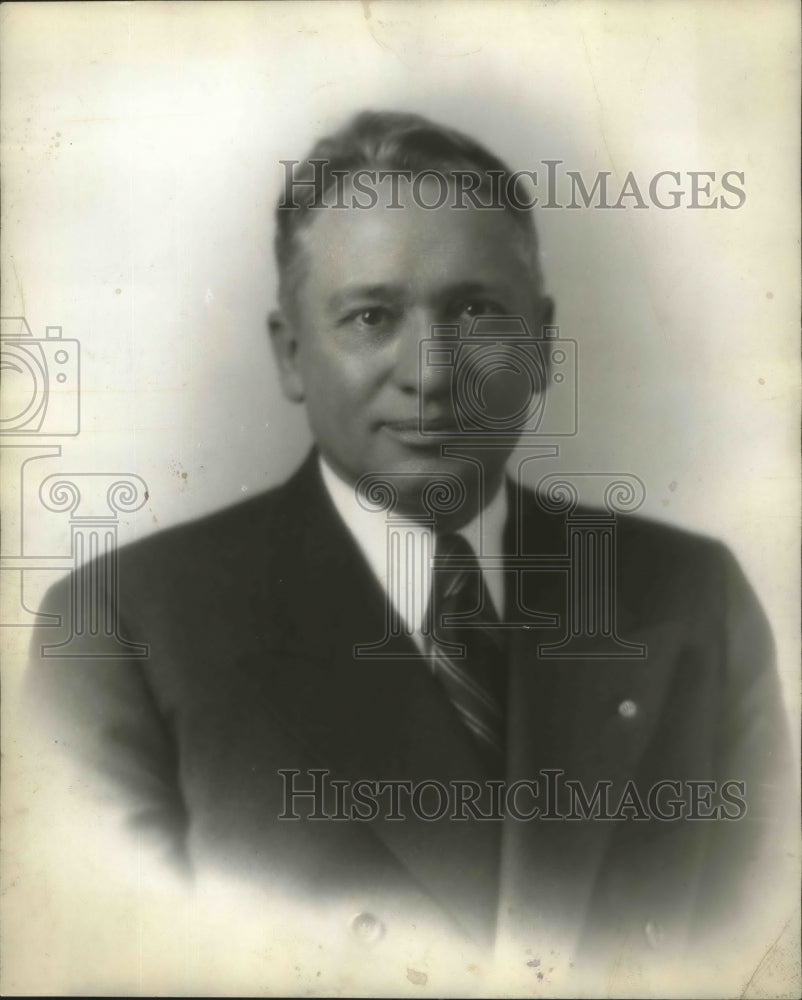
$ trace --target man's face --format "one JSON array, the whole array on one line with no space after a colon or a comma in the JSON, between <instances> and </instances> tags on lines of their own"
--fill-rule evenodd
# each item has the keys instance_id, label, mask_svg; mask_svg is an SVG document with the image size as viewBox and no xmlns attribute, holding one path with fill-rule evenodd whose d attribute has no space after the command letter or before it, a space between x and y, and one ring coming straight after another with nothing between
<instances>
[{"instance_id":1,"label":"man's face","mask_svg":"<svg viewBox=\"0 0 802 1000\"><path fill-rule=\"evenodd\" d=\"M321 209L302 235L302 272L290 314L275 314L271 325L284 388L289 398L305 400L311 428L322 454L343 479L354 484L364 473L405 474L397 484L411 498L439 472L476 477L470 462L443 458L442 444L462 444L466 436L458 427L459 392L454 391L454 366L442 365L420 374L420 342L431 338L434 325L459 325L462 343L477 315L522 316L534 334L543 322L544 302L536 295L535 280L519 228L505 211L443 208L427 211L406 194L401 208ZM525 405L532 386L515 371L501 371L481 380L481 405L488 414L506 415ZM480 452L488 488L498 485L510 448ZM420 433L419 414L428 433Z\"/></svg>"}]
</instances>

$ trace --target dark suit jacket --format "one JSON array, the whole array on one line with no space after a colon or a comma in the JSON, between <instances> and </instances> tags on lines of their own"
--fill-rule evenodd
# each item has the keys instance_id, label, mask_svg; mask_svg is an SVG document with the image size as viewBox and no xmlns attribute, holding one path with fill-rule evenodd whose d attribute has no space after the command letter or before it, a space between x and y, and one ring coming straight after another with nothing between
<instances>
[{"instance_id":1,"label":"dark suit jacket","mask_svg":"<svg viewBox=\"0 0 802 1000\"><path fill-rule=\"evenodd\" d=\"M483 943L508 930L527 942L574 941L578 958L628 943L671 950L745 907L742 892L762 847L776 832L778 796L770 793L787 771L780 702L766 621L731 554L716 542L633 517L619 519L617 562L618 632L623 639L648 646L645 659L545 659L537 645L559 639L565 624L566 574L560 571L526 573L519 596L524 608L559 615L559 626L509 630L508 779L541 779L544 769L559 769L591 792L598 781L612 782L612 803L632 778L643 795L658 780L746 781L747 816L737 821L631 819L621 820L392 821L281 821L285 784L278 771L320 768L341 779L480 779L488 776L436 681L421 661L353 659L353 644L382 638L386 599L325 493L313 455L288 483L258 498L140 542L118 553L122 634L151 648L145 660L40 658L40 644L59 642L59 628L39 629L27 685L38 732L86 762L87 773L124 806L130 826L197 872L207 865L253 884L281 885L300 900L342 902L344 920L365 900L378 921L391 925L399 905ZM533 495L511 495L507 551L560 554L565 548L565 519L542 511ZM66 580L49 593L45 610L67 616L70 591Z\"/></svg>"}]
</instances>

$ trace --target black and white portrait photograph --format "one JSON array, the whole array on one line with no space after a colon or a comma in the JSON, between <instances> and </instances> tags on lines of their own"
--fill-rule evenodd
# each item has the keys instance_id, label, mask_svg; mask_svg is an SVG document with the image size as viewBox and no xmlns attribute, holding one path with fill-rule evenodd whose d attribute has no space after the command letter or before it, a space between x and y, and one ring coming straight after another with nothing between
<instances>
[{"instance_id":1,"label":"black and white portrait photograph","mask_svg":"<svg viewBox=\"0 0 802 1000\"><path fill-rule=\"evenodd\" d=\"M0 7L2 164L2 513L0 642L3 650L2 993L33 996L798 997L800 972L799 667L800 12L787 0L441 0L71 2Z\"/></svg>"}]
</instances>

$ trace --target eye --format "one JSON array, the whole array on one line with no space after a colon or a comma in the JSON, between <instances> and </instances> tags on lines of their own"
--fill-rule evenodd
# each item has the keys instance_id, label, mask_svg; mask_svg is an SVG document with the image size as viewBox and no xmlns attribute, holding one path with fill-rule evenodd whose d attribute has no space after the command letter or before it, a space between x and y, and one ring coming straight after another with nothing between
<instances>
[{"instance_id":1,"label":"eye","mask_svg":"<svg viewBox=\"0 0 802 1000\"><path fill-rule=\"evenodd\" d=\"M498 303L491 300L477 299L471 299L458 303L455 312L458 317L470 320L482 315L502 315L506 314L506 310Z\"/></svg>"},{"instance_id":2,"label":"eye","mask_svg":"<svg viewBox=\"0 0 802 1000\"><path fill-rule=\"evenodd\" d=\"M379 306L373 306L350 313L346 318L346 322L350 323L361 329L378 329L388 326L392 319L392 315L390 310L385 307Z\"/></svg>"}]
</instances>

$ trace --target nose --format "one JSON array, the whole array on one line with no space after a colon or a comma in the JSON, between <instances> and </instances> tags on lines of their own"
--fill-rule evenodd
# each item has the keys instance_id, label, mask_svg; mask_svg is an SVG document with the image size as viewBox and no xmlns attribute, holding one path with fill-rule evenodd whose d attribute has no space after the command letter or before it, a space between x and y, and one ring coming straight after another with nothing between
<instances>
[{"instance_id":1,"label":"nose","mask_svg":"<svg viewBox=\"0 0 802 1000\"><path fill-rule=\"evenodd\" d=\"M429 310L421 309L408 312L397 334L396 349L394 359L393 378L395 383L404 393L432 397L444 396L450 394L451 382L451 369L447 366L433 366L426 363L426 345L432 338L432 331L436 321L435 317Z\"/></svg>"}]
</instances>

